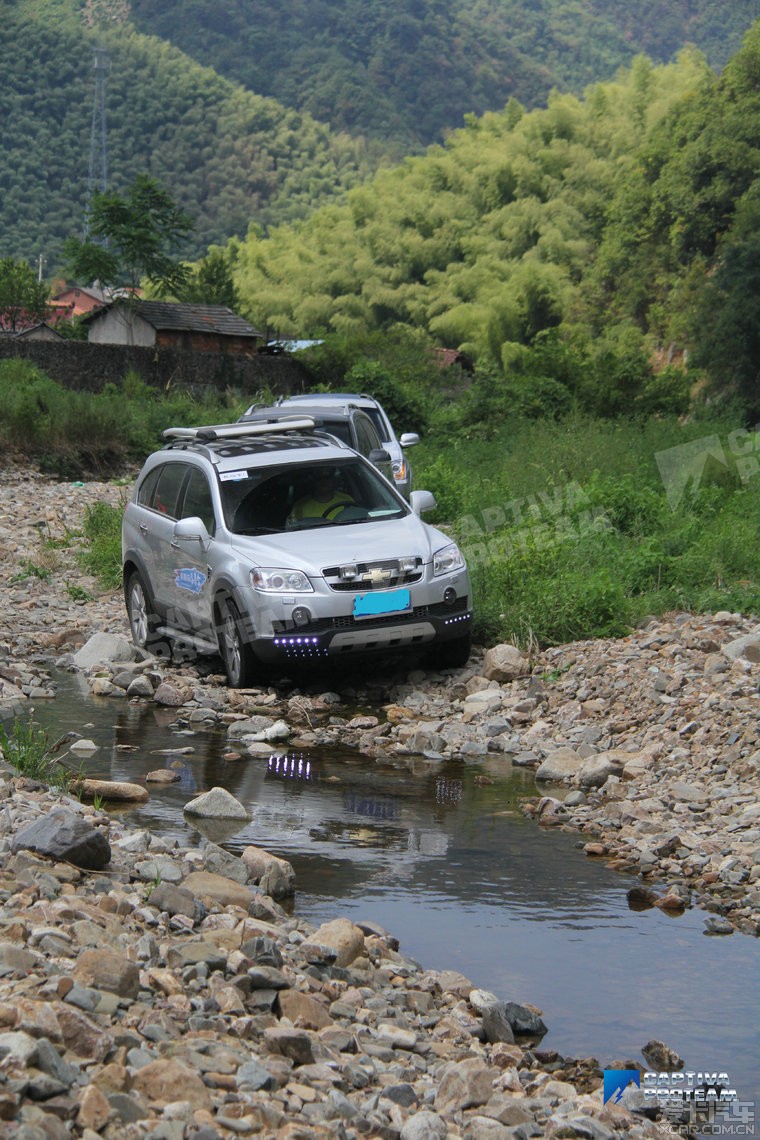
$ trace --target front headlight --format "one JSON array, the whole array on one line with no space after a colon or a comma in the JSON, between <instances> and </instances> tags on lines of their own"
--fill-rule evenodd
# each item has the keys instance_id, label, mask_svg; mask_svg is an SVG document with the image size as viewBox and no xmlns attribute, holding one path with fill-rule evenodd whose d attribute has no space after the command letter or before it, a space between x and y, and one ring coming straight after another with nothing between
<instances>
[{"instance_id":1,"label":"front headlight","mask_svg":"<svg viewBox=\"0 0 760 1140\"><path fill-rule=\"evenodd\" d=\"M258 567L251 570L250 575L251 583L254 589L264 592L279 593L313 593L313 588L306 574L300 570L287 568L271 567Z\"/></svg>"},{"instance_id":2,"label":"front headlight","mask_svg":"<svg viewBox=\"0 0 760 1140\"><path fill-rule=\"evenodd\" d=\"M452 543L443 548L435 553L433 557L433 571L435 577L465 568L465 563L463 555L456 544Z\"/></svg>"},{"instance_id":3,"label":"front headlight","mask_svg":"<svg viewBox=\"0 0 760 1140\"><path fill-rule=\"evenodd\" d=\"M407 474L407 470L405 462L403 460L397 461L392 464L392 469L394 480L400 482L406 480Z\"/></svg>"}]
</instances>

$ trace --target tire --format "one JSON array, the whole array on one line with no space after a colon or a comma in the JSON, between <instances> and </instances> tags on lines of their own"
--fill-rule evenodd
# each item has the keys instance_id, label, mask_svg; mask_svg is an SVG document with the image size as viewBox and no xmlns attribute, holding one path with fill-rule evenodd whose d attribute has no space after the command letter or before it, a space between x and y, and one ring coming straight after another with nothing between
<instances>
[{"instance_id":1,"label":"tire","mask_svg":"<svg viewBox=\"0 0 760 1140\"><path fill-rule=\"evenodd\" d=\"M231 599L225 599L221 604L218 640L220 652L229 686L233 688L249 688L255 683L259 670L257 660L250 644L244 637L242 621L237 607Z\"/></svg>"},{"instance_id":2,"label":"tire","mask_svg":"<svg viewBox=\"0 0 760 1140\"><path fill-rule=\"evenodd\" d=\"M136 647L164 657L169 657L168 644L164 638L157 637L154 632L157 622L150 597L139 572L133 570L128 579L125 592L125 599L132 640Z\"/></svg>"},{"instance_id":3,"label":"tire","mask_svg":"<svg viewBox=\"0 0 760 1140\"><path fill-rule=\"evenodd\" d=\"M463 668L468 662L471 650L471 635L468 633L457 638L438 644L429 656L430 666L438 670L449 668Z\"/></svg>"}]
</instances>

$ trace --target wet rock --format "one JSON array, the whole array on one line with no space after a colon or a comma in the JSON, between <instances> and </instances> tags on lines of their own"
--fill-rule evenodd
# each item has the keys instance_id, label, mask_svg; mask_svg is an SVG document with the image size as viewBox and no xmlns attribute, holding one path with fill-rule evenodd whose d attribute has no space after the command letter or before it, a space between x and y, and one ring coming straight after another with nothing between
<instances>
[{"instance_id":1,"label":"wet rock","mask_svg":"<svg viewBox=\"0 0 760 1140\"><path fill-rule=\"evenodd\" d=\"M504 1014L512 1028L515 1035L520 1036L542 1037L547 1033L547 1027L538 1013L523 1005L513 1002L505 1002L504 1007Z\"/></svg>"},{"instance_id":2,"label":"wet rock","mask_svg":"<svg viewBox=\"0 0 760 1140\"><path fill-rule=\"evenodd\" d=\"M337 966L349 966L364 950L364 935L361 929L347 919L339 918L320 926L301 948L306 954L312 949L318 957L326 949L328 959L334 961Z\"/></svg>"},{"instance_id":3,"label":"wet rock","mask_svg":"<svg viewBox=\"0 0 760 1140\"><path fill-rule=\"evenodd\" d=\"M186 699L186 695L183 690L176 686L164 681L157 687L153 696L156 704L171 707L178 707L183 705Z\"/></svg>"},{"instance_id":4,"label":"wet rock","mask_svg":"<svg viewBox=\"0 0 760 1140\"><path fill-rule=\"evenodd\" d=\"M286 898L293 895L295 890L295 873L291 864L287 861L272 855L263 849L250 845L242 851L241 861L246 869L250 881L258 885L263 893L276 900Z\"/></svg>"},{"instance_id":5,"label":"wet rock","mask_svg":"<svg viewBox=\"0 0 760 1140\"><path fill-rule=\"evenodd\" d=\"M650 1069L660 1072L670 1072L682 1070L684 1063L677 1053L661 1041L653 1039L646 1043L641 1052Z\"/></svg>"},{"instance_id":6,"label":"wet rock","mask_svg":"<svg viewBox=\"0 0 760 1140\"><path fill-rule=\"evenodd\" d=\"M247 809L233 796L226 789L219 787L214 788L190 801L184 807L185 814L206 818L248 821L249 816Z\"/></svg>"}]
</instances>

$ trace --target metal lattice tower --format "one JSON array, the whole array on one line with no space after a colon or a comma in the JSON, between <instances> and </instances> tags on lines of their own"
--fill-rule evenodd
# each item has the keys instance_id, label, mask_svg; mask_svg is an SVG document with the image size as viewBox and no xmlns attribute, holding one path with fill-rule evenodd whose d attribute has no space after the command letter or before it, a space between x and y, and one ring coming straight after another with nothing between
<instances>
[{"instance_id":1,"label":"metal lattice tower","mask_svg":"<svg viewBox=\"0 0 760 1140\"><path fill-rule=\"evenodd\" d=\"M92 198L95 191L105 192L107 187L107 166L105 82L110 66L109 54L105 48L95 47L93 65L95 77L95 83L90 136L90 144L87 195L84 224L83 239L87 240L89 233L90 213Z\"/></svg>"}]
</instances>

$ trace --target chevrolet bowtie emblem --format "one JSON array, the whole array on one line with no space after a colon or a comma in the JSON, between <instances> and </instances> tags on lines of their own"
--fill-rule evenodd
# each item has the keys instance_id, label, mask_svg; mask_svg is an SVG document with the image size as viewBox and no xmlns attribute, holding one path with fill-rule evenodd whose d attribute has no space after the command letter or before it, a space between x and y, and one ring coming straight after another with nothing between
<instances>
[{"instance_id":1,"label":"chevrolet bowtie emblem","mask_svg":"<svg viewBox=\"0 0 760 1140\"><path fill-rule=\"evenodd\" d=\"M392 573L390 570L381 568L373 568L362 575L362 581L373 586L380 586L391 582Z\"/></svg>"}]
</instances>

